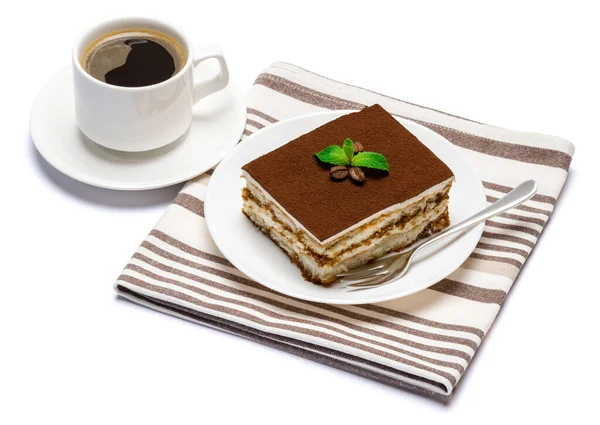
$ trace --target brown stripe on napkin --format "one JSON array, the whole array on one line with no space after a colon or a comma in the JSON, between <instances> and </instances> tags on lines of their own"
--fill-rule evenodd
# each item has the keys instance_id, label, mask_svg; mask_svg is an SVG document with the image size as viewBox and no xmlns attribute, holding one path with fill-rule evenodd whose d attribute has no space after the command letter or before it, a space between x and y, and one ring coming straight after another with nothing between
<instances>
[{"instance_id":1,"label":"brown stripe on napkin","mask_svg":"<svg viewBox=\"0 0 600 425\"><path fill-rule=\"evenodd\" d=\"M384 314L406 320L432 327L442 329L471 333L482 339L483 339L485 333L481 330L470 326L447 324L426 319L416 316L410 315L402 311L384 307L376 304L366 304L357 306L355 307L359 308Z\"/></svg>"},{"instance_id":2,"label":"brown stripe on napkin","mask_svg":"<svg viewBox=\"0 0 600 425\"><path fill-rule=\"evenodd\" d=\"M512 258L506 257L496 256L490 255L486 255L473 252L469 258L485 260L493 262L497 262L509 264L519 269L522 267L523 263L519 261Z\"/></svg>"},{"instance_id":3,"label":"brown stripe on napkin","mask_svg":"<svg viewBox=\"0 0 600 425\"><path fill-rule=\"evenodd\" d=\"M511 224L499 222L495 220L487 220L486 225L490 227L495 227L501 229L511 230L517 232L529 234L537 238L540 234L540 231L524 226L516 224Z\"/></svg>"},{"instance_id":4,"label":"brown stripe on napkin","mask_svg":"<svg viewBox=\"0 0 600 425\"><path fill-rule=\"evenodd\" d=\"M173 203L182 207L200 216L204 217L204 203L203 201L188 194L184 193L179 193L174 200Z\"/></svg>"},{"instance_id":5,"label":"brown stripe on napkin","mask_svg":"<svg viewBox=\"0 0 600 425\"><path fill-rule=\"evenodd\" d=\"M489 244L490 243L479 242L476 247L477 248L502 252L512 253L520 255L524 257L528 257L528 253L526 251L508 246Z\"/></svg>"},{"instance_id":6,"label":"brown stripe on napkin","mask_svg":"<svg viewBox=\"0 0 600 425\"><path fill-rule=\"evenodd\" d=\"M255 115L271 123L274 123L278 121L278 120L260 111L253 108L247 108L247 113L250 114Z\"/></svg>"},{"instance_id":7,"label":"brown stripe on napkin","mask_svg":"<svg viewBox=\"0 0 600 425\"><path fill-rule=\"evenodd\" d=\"M222 257L213 254L207 253L192 247L189 245L174 238L159 230L154 229L150 232L150 236L153 236L160 240L169 244L184 252L188 253L197 257L212 261L229 267L234 268L234 266L227 260Z\"/></svg>"},{"instance_id":8,"label":"brown stripe on napkin","mask_svg":"<svg viewBox=\"0 0 600 425\"><path fill-rule=\"evenodd\" d=\"M496 233L489 231L483 231L482 237L493 239L503 240L520 244L533 248L534 243L526 239L519 237L511 235L502 234Z\"/></svg>"},{"instance_id":9,"label":"brown stripe on napkin","mask_svg":"<svg viewBox=\"0 0 600 425\"><path fill-rule=\"evenodd\" d=\"M490 189L504 193L508 193L515 188L512 187L501 185L486 181L483 181L483 186L488 189ZM554 206L556 202L556 198L551 196L543 195L538 193L533 196L531 200L539 202L546 203L550 204Z\"/></svg>"},{"instance_id":10,"label":"brown stripe on napkin","mask_svg":"<svg viewBox=\"0 0 600 425\"><path fill-rule=\"evenodd\" d=\"M430 289L456 296L484 303L493 303L501 305L506 295L506 292L496 289L488 289L479 287L448 279L444 279L433 286Z\"/></svg>"},{"instance_id":11,"label":"brown stripe on napkin","mask_svg":"<svg viewBox=\"0 0 600 425\"><path fill-rule=\"evenodd\" d=\"M264 126L264 125L256 121L251 119L247 119L246 121L247 125L251 125L256 128L258 129L262 129Z\"/></svg>"},{"instance_id":12,"label":"brown stripe on napkin","mask_svg":"<svg viewBox=\"0 0 600 425\"><path fill-rule=\"evenodd\" d=\"M543 210L538 208L534 208L526 205L527 204L523 204L516 207L515 208L515 209L534 213L541 214L545 215L549 217L551 213L551 211ZM498 197L494 197L490 195L486 195L486 199L489 203L493 203L499 200L499 198Z\"/></svg>"}]
</instances>

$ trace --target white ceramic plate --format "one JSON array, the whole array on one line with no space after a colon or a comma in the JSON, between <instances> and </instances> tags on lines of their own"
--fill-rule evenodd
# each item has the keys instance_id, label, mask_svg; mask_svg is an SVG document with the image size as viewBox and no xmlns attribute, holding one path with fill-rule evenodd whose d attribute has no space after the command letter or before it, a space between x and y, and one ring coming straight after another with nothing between
<instances>
[{"instance_id":1,"label":"white ceramic plate","mask_svg":"<svg viewBox=\"0 0 600 425\"><path fill-rule=\"evenodd\" d=\"M219 249L231 263L253 280L281 293L305 300L334 304L358 304L380 302L406 296L429 287L449 275L463 263L474 249L482 233L484 223L461 235L441 241L424 250L416 259L411 268L403 278L380 287L367 290L350 292L338 283L330 287L319 286L304 280L299 270L279 247L255 227L241 212L241 190L243 186L241 167L250 161L325 123L348 113L350 111L335 111L306 116L274 124L247 138L224 158L213 174L206 192L205 215L209 231ZM451 189L449 210L452 223L457 223L487 206L481 181L452 144L435 132L411 121L397 119L451 168L457 180Z\"/></svg>"},{"instance_id":2,"label":"white ceramic plate","mask_svg":"<svg viewBox=\"0 0 600 425\"><path fill-rule=\"evenodd\" d=\"M172 185L192 178L208 170L219 162L240 138L245 124L246 110L243 100L235 100L229 88L203 99L194 107L192 124L186 137L163 148L140 153L122 152L104 148L87 139L76 125L74 114L74 99L71 69L66 69L53 78L42 90L35 101L31 114L30 124L31 136L38 151L50 164L63 173L84 183L106 188L124 190L137 190L152 189Z\"/></svg>"}]
</instances>

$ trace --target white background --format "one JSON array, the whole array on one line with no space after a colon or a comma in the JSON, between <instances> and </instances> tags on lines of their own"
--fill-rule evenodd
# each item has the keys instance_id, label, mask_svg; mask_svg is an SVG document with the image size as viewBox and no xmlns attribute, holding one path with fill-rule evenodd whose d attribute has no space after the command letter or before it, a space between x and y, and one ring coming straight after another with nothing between
<instances>
[{"instance_id":1,"label":"white background","mask_svg":"<svg viewBox=\"0 0 600 425\"><path fill-rule=\"evenodd\" d=\"M598 353L591 344L598 341L598 222L599 132L599 15L589 3L568 2L568 7L554 7L551 3L503 2L496 7L443 2L364 2L247 1L236 4L225 1L53 1L3 3L0 19L1 242L0 313L0 423L217 423L221 422L302 423L466 423L532 419L597 420ZM106 18L136 14L166 18L179 24L198 43L218 43L224 47L240 97L250 86L257 74L275 60L285 60L330 77L421 104L503 127L554 134L571 140L577 147L567 184L554 214L492 328L449 403L445 404L371 381L131 304L115 297L111 284L181 186L148 192L120 193L83 185L55 171L37 155L28 133L29 111L37 93L54 74L69 64L71 45L78 34L88 26Z\"/></svg>"}]
</instances>

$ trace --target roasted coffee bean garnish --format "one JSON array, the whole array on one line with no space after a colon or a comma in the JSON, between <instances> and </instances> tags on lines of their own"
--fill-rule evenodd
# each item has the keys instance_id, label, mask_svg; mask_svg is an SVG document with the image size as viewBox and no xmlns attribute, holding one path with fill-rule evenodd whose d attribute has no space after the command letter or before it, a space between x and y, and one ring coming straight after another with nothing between
<instances>
[{"instance_id":1,"label":"roasted coffee bean garnish","mask_svg":"<svg viewBox=\"0 0 600 425\"><path fill-rule=\"evenodd\" d=\"M333 180L337 181L341 181L345 179L348 175L348 171L347 167L342 165L343 166L335 166L330 169L330 176Z\"/></svg>"},{"instance_id":2,"label":"roasted coffee bean garnish","mask_svg":"<svg viewBox=\"0 0 600 425\"><path fill-rule=\"evenodd\" d=\"M365 179L365 174L363 170L358 167L351 167L349 171L349 174L352 180L357 183L362 183Z\"/></svg>"},{"instance_id":3,"label":"roasted coffee bean garnish","mask_svg":"<svg viewBox=\"0 0 600 425\"><path fill-rule=\"evenodd\" d=\"M355 156L356 154L364 151L364 149L363 145L359 142L354 142L354 152Z\"/></svg>"}]
</instances>

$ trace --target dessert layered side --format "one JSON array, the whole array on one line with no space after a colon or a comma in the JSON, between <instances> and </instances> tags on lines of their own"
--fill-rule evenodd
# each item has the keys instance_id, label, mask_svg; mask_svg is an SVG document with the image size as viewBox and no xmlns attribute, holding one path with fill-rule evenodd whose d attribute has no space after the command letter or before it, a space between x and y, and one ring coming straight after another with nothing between
<instances>
[{"instance_id":1,"label":"dessert layered side","mask_svg":"<svg viewBox=\"0 0 600 425\"><path fill-rule=\"evenodd\" d=\"M402 249L421 239L441 230L449 225L448 207L449 193L454 177L450 169L424 145L379 105L374 105L357 112L343 116L320 127L245 165L241 171L246 184L242 193L244 214L282 249L301 270L304 277L313 283L326 284L335 280L338 274L377 258L391 251Z\"/></svg>"}]
</instances>

